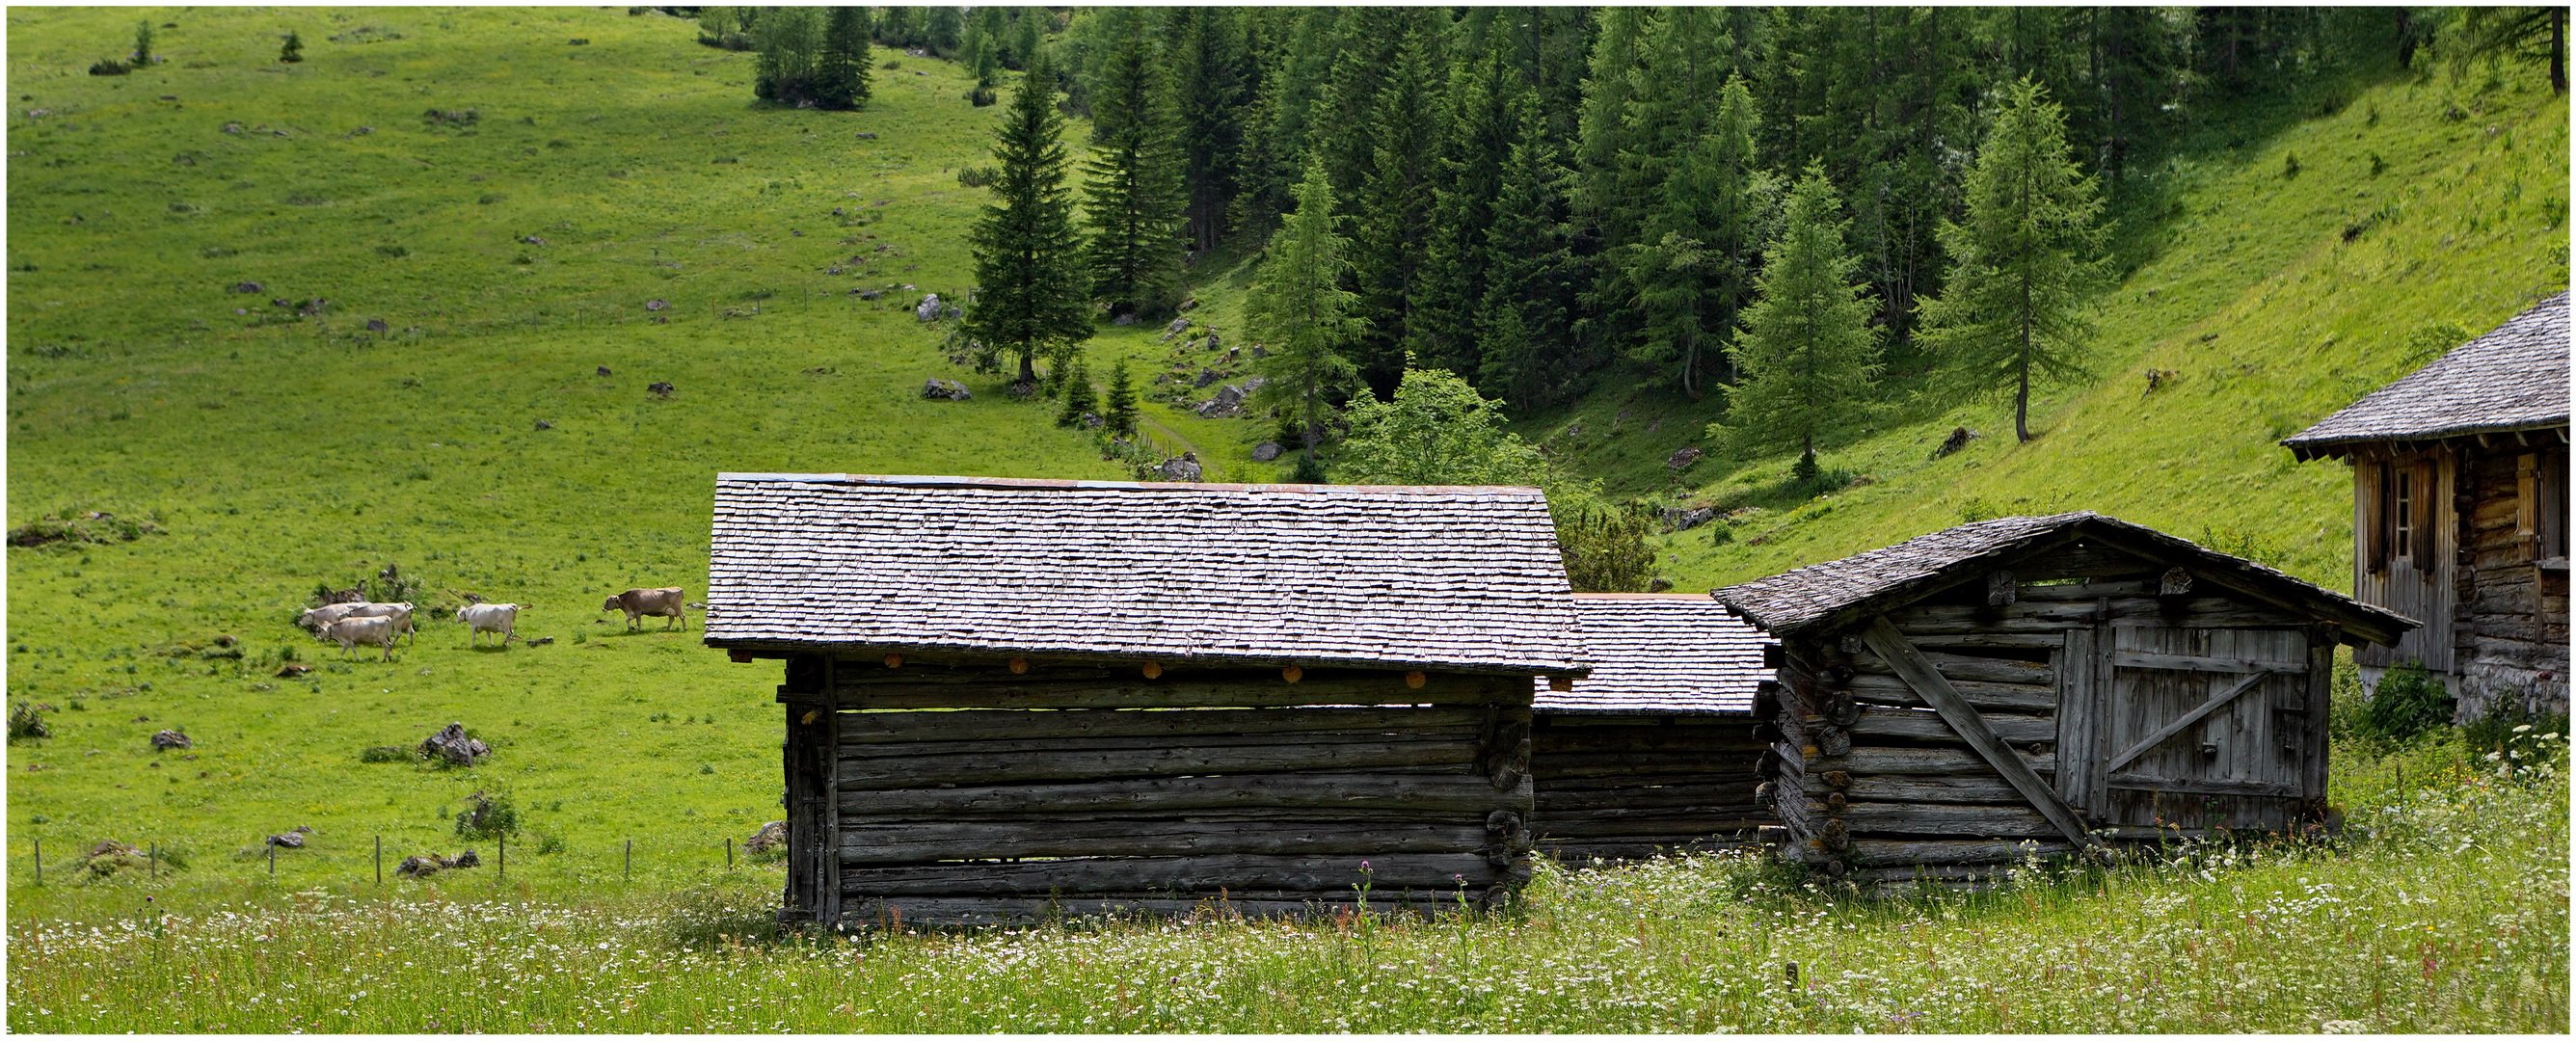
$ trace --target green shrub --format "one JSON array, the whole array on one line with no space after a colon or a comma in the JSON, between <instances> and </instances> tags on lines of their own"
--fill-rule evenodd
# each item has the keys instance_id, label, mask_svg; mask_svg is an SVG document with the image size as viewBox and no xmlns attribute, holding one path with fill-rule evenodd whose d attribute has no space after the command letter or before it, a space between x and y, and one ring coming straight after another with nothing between
<instances>
[{"instance_id":1,"label":"green shrub","mask_svg":"<svg viewBox=\"0 0 2576 1041\"><path fill-rule=\"evenodd\" d=\"M360 756L361 762L369 764L411 761L420 758L414 750L398 746L373 746L363 750Z\"/></svg>"},{"instance_id":2,"label":"green shrub","mask_svg":"<svg viewBox=\"0 0 2576 1041\"><path fill-rule=\"evenodd\" d=\"M468 796L468 808L456 816L455 830L458 836L472 840L485 840L518 834L521 821L509 794L491 795L478 791Z\"/></svg>"},{"instance_id":3,"label":"green shrub","mask_svg":"<svg viewBox=\"0 0 2576 1041\"><path fill-rule=\"evenodd\" d=\"M48 707L21 701L12 703L8 717L7 736L9 740L50 738L52 732L42 717Z\"/></svg>"},{"instance_id":4,"label":"green shrub","mask_svg":"<svg viewBox=\"0 0 2576 1041\"><path fill-rule=\"evenodd\" d=\"M2356 733L2360 736L2401 743L2413 740L2427 731L2450 722L2453 702L2442 683L2428 675L2417 663L2387 670L2374 693L2364 702L2355 722Z\"/></svg>"}]
</instances>

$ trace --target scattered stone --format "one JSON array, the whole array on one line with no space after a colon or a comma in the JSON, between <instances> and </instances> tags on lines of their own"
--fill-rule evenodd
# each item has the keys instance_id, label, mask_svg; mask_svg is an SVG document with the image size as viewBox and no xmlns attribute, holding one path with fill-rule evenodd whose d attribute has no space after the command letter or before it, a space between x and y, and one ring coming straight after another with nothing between
<instances>
[{"instance_id":1,"label":"scattered stone","mask_svg":"<svg viewBox=\"0 0 2576 1041\"><path fill-rule=\"evenodd\" d=\"M1707 523L1716 517L1717 511L1714 506L1685 506L1667 508L1661 511L1661 517L1668 531L1677 532L1690 530Z\"/></svg>"},{"instance_id":2,"label":"scattered stone","mask_svg":"<svg viewBox=\"0 0 2576 1041\"><path fill-rule=\"evenodd\" d=\"M428 877L441 871L479 866L479 857L474 850L468 849L454 857L432 854L407 857L396 869L396 874L418 878Z\"/></svg>"},{"instance_id":3,"label":"scattered stone","mask_svg":"<svg viewBox=\"0 0 2576 1041\"><path fill-rule=\"evenodd\" d=\"M941 308L941 300L937 293L931 293L925 297L915 309L917 321L926 322L934 321L939 315Z\"/></svg>"},{"instance_id":4,"label":"scattered stone","mask_svg":"<svg viewBox=\"0 0 2576 1041\"><path fill-rule=\"evenodd\" d=\"M550 644L555 642L555 638L550 636L531 639L521 640L522 646L541 646Z\"/></svg>"},{"instance_id":5,"label":"scattered stone","mask_svg":"<svg viewBox=\"0 0 2576 1041\"><path fill-rule=\"evenodd\" d=\"M1265 441L1255 446L1252 451L1252 457L1255 461L1264 462L1270 462L1279 458L1283 453L1283 447L1275 442Z\"/></svg>"},{"instance_id":6,"label":"scattered stone","mask_svg":"<svg viewBox=\"0 0 2576 1041\"><path fill-rule=\"evenodd\" d=\"M875 132L859 132L855 135L858 140L873 140L877 139L879 135Z\"/></svg>"},{"instance_id":7,"label":"scattered stone","mask_svg":"<svg viewBox=\"0 0 2576 1041\"><path fill-rule=\"evenodd\" d=\"M657 381L648 385L648 391L660 399L667 400L675 389L673 385L666 381Z\"/></svg>"},{"instance_id":8,"label":"scattered stone","mask_svg":"<svg viewBox=\"0 0 2576 1041\"><path fill-rule=\"evenodd\" d=\"M263 284L255 281L246 281L233 284L228 291L238 294L256 294L264 292L265 288Z\"/></svg>"},{"instance_id":9,"label":"scattered stone","mask_svg":"<svg viewBox=\"0 0 2576 1041\"><path fill-rule=\"evenodd\" d=\"M243 125L238 122L227 122L221 127L221 132L236 135L241 134L244 130Z\"/></svg>"},{"instance_id":10,"label":"scattered stone","mask_svg":"<svg viewBox=\"0 0 2576 1041\"><path fill-rule=\"evenodd\" d=\"M1981 437L1980 433L1959 425L1935 449L1932 455L1932 459L1939 459L1955 453L1963 449L1969 441Z\"/></svg>"},{"instance_id":11,"label":"scattered stone","mask_svg":"<svg viewBox=\"0 0 2576 1041\"><path fill-rule=\"evenodd\" d=\"M1220 349L1222 345L1221 338L1216 330L1210 327L1204 341L1204 349L1214 351Z\"/></svg>"},{"instance_id":12,"label":"scattered stone","mask_svg":"<svg viewBox=\"0 0 2576 1041\"><path fill-rule=\"evenodd\" d=\"M520 241L525 244L539 246L545 246L550 244L547 240L541 237L533 235L521 237Z\"/></svg>"},{"instance_id":13,"label":"scattered stone","mask_svg":"<svg viewBox=\"0 0 2576 1041\"><path fill-rule=\"evenodd\" d=\"M1223 375L1212 369L1203 368L1193 385L1197 388L1204 388L1218 382L1223 379Z\"/></svg>"},{"instance_id":14,"label":"scattered stone","mask_svg":"<svg viewBox=\"0 0 2576 1041\"><path fill-rule=\"evenodd\" d=\"M923 398L931 400L941 400L962 401L971 399L971 393L963 384L956 381L939 378L930 378L925 383L922 394Z\"/></svg>"},{"instance_id":15,"label":"scattered stone","mask_svg":"<svg viewBox=\"0 0 2576 1041\"><path fill-rule=\"evenodd\" d=\"M1175 318L1167 327L1163 339L1166 343L1188 328L1189 323L1186 318Z\"/></svg>"},{"instance_id":16,"label":"scattered stone","mask_svg":"<svg viewBox=\"0 0 2576 1041\"><path fill-rule=\"evenodd\" d=\"M666 300L656 298L647 301L644 306L647 311L654 312L658 312L667 309L669 305Z\"/></svg>"},{"instance_id":17,"label":"scattered stone","mask_svg":"<svg viewBox=\"0 0 2576 1041\"><path fill-rule=\"evenodd\" d=\"M1202 480L1203 470L1194 453L1185 451L1180 457L1166 460L1157 467L1159 473L1166 481L1185 482L1198 482Z\"/></svg>"},{"instance_id":18,"label":"scattered stone","mask_svg":"<svg viewBox=\"0 0 2576 1041\"><path fill-rule=\"evenodd\" d=\"M266 845L291 849L302 849L305 845L305 833L310 829L300 829L267 836L265 840Z\"/></svg>"},{"instance_id":19,"label":"scattered stone","mask_svg":"<svg viewBox=\"0 0 2576 1041\"><path fill-rule=\"evenodd\" d=\"M147 871L153 869L153 858L144 849L114 840L102 840L81 861L82 867L98 878L111 877L125 871ZM162 869L175 869L178 865L165 862L158 866Z\"/></svg>"},{"instance_id":20,"label":"scattered stone","mask_svg":"<svg viewBox=\"0 0 2576 1041\"><path fill-rule=\"evenodd\" d=\"M303 316L317 316L323 313L327 305L327 299L317 297L303 302L297 308L299 314Z\"/></svg>"},{"instance_id":21,"label":"scattered stone","mask_svg":"<svg viewBox=\"0 0 2576 1041\"><path fill-rule=\"evenodd\" d=\"M1686 447L1673 452L1668 456L1666 464L1669 470L1680 471L1688 469L1703 457L1703 450L1697 447Z\"/></svg>"},{"instance_id":22,"label":"scattered stone","mask_svg":"<svg viewBox=\"0 0 2576 1041\"><path fill-rule=\"evenodd\" d=\"M1255 344L1250 346L1251 357L1254 359L1261 359L1266 357L1267 353L1265 345Z\"/></svg>"},{"instance_id":23,"label":"scattered stone","mask_svg":"<svg viewBox=\"0 0 2576 1041\"><path fill-rule=\"evenodd\" d=\"M611 376L612 370L606 366L602 365L596 367L596 376L604 378Z\"/></svg>"},{"instance_id":24,"label":"scattered stone","mask_svg":"<svg viewBox=\"0 0 2576 1041\"><path fill-rule=\"evenodd\" d=\"M462 722L452 722L421 742L418 748L423 756L461 766L470 766L488 757L491 751L484 742L466 734Z\"/></svg>"},{"instance_id":25,"label":"scattered stone","mask_svg":"<svg viewBox=\"0 0 2576 1041\"><path fill-rule=\"evenodd\" d=\"M746 853L762 853L782 847L786 844L788 836L786 821L773 821L765 823L753 836L744 841L743 848Z\"/></svg>"},{"instance_id":26,"label":"scattered stone","mask_svg":"<svg viewBox=\"0 0 2576 1041\"><path fill-rule=\"evenodd\" d=\"M379 318L371 318L365 323L365 327L368 331L376 333L386 333L390 331L390 324Z\"/></svg>"},{"instance_id":27,"label":"scattered stone","mask_svg":"<svg viewBox=\"0 0 2576 1041\"><path fill-rule=\"evenodd\" d=\"M1132 313L1122 312L1112 317L1112 324L1116 326L1132 326L1136 324L1138 318Z\"/></svg>"},{"instance_id":28,"label":"scattered stone","mask_svg":"<svg viewBox=\"0 0 2576 1041\"><path fill-rule=\"evenodd\" d=\"M855 288L850 291L864 301L875 301L882 298L883 290Z\"/></svg>"},{"instance_id":29,"label":"scattered stone","mask_svg":"<svg viewBox=\"0 0 2576 1041\"><path fill-rule=\"evenodd\" d=\"M1648 592L1653 593L1660 593L1668 591L1673 588L1673 583L1661 577L1656 577L1650 580Z\"/></svg>"},{"instance_id":30,"label":"scattered stone","mask_svg":"<svg viewBox=\"0 0 2576 1041\"><path fill-rule=\"evenodd\" d=\"M553 428L553 424L549 421L542 419L536 419L533 427L537 431L545 431Z\"/></svg>"},{"instance_id":31,"label":"scattered stone","mask_svg":"<svg viewBox=\"0 0 2576 1041\"><path fill-rule=\"evenodd\" d=\"M1104 425L1105 420L1096 413L1087 411L1078 418L1079 425L1085 429L1098 429Z\"/></svg>"},{"instance_id":32,"label":"scattered stone","mask_svg":"<svg viewBox=\"0 0 2576 1041\"><path fill-rule=\"evenodd\" d=\"M1176 311L1181 312L1187 312L1194 309L1199 306L1199 302L1195 296L1187 297L1176 306Z\"/></svg>"},{"instance_id":33,"label":"scattered stone","mask_svg":"<svg viewBox=\"0 0 2576 1041\"><path fill-rule=\"evenodd\" d=\"M193 741L179 729L163 729L152 735L150 742L155 751L182 750L193 748Z\"/></svg>"}]
</instances>

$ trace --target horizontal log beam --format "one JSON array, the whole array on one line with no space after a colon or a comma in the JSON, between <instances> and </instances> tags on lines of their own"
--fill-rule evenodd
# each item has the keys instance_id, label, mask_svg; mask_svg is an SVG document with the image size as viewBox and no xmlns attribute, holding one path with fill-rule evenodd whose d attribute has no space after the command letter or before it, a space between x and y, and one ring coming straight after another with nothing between
<instances>
[{"instance_id":1,"label":"horizontal log beam","mask_svg":"<svg viewBox=\"0 0 2576 1041\"><path fill-rule=\"evenodd\" d=\"M1144 917L1212 916L1273 919L1335 914L1358 905L1358 893L1349 890L1309 894L1297 898L1239 899L1214 893L1194 898L1128 896L1051 898L1043 897L888 897L854 904L843 920L851 925L987 926L1040 923L1062 917L1129 915ZM1366 900L1369 913L1425 916L1457 908L1460 902L1453 896L1406 897L1374 893ZM1470 895L1469 906L1482 907L1481 895Z\"/></svg>"},{"instance_id":2,"label":"horizontal log beam","mask_svg":"<svg viewBox=\"0 0 2576 1041\"><path fill-rule=\"evenodd\" d=\"M1533 735L1533 756L1620 755L1637 752L1665 752L1707 754L1746 752L1757 753L1768 744L1753 736L1754 725L1748 719L1726 728L1694 728L1685 730L1553 731L1543 728Z\"/></svg>"},{"instance_id":3,"label":"horizontal log beam","mask_svg":"<svg viewBox=\"0 0 2576 1041\"><path fill-rule=\"evenodd\" d=\"M1290 742L1307 745L1448 743L1471 747L1481 737L1481 726L1460 726L1324 731L1296 731L1262 734L1213 733L1166 736L1051 738L1044 737L1002 740L969 739L894 743L843 742L837 747L843 757L862 757L872 763L890 765L918 759L936 759L960 756L992 756L1048 752L1141 752L1187 748L1213 750L1269 745Z\"/></svg>"},{"instance_id":4,"label":"horizontal log beam","mask_svg":"<svg viewBox=\"0 0 2576 1041\"><path fill-rule=\"evenodd\" d=\"M1246 680L1206 681L1167 678L1157 681L1131 676L1087 682L1054 681L917 684L886 682L840 685L837 703L841 708L874 709L982 708L991 709L1213 707L1275 707L1329 705L1529 705L1532 691L1528 682L1450 678L1410 689L1398 673L1380 678L1332 681L1311 679L1290 685L1274 676L1266 682ZM781 693L780 700L810 701L813 696Z\"/></svg>"},{"instance_id":5,"label":"horizontal log beam","mask_svg":"<svg viewBox=\"0 0 2576 1041\"><path fill-rule=\"evenodd\" d=\"M1912 803L1853 803L1831 816L1839 818L1854 836L1886 837L1893 836L1968 838L2056 838L2061 832L2045 816L2025 805L2021 806ZM1810 811L1821 816L1827 813L1821 805L1811 804Z\"/></svg>"},{"instance_id":6,"label":"horizontal log beam","mask_svg":"<svg viewBox=\"0 0 2576 1041\"><path fill-rule=\"evenodd\" d=\"M1860 718L1846 729L1856 737L1921 740L1960 741L1965 740L1935 712L1917 709L1867 706L1861 709ZM2015 744L2053 743L2057 738L2057 726L2053 717L1990 712L1980 713L1988 728L2004 741Z\"/></svg>"},{"instance_id":7,"label":"horizontal log beam","mask_svg":"<svg viewBox=\"0 0 2576 1041\"><path fill-rule=\"evenodd\" d=\"M1999 777L1916 776L1854 776L1845 792L1847 798L1857 801L1956 803L2026 805L2026 801L2017 790Z\"/></svg>"},{"instance_id":8,"label":"horizontal log beam","mask_svg":"<svg viewBox=\"0 0 2576 1041\"><path fill-rule=\"evenodd\" d=\"M2061 631L2069 626L2090 624L2099 618L2093 603L2050 600L2032 600L2000 606L1919 604L1890 611L1886 617L1902 632L1927 636L1979 632L2032 632Z\"/></svg>"},{"instance_id":9,"label":"horizontal log beam","mask_svg":"<svg viewBox=\"0 0 2576 1041\"><path fill-rule=\"evenodd\" d=\"M847 711L837 718L841 744L896 744L920 741L1062 738L1183 736L1209 734L1275 734L1320 731L1400 731L1481 726L1484 714L1477 708L1287 708L1265 709L1206 708L1162 710L1144 709Z\"/></svg>"},{"instance_id":10,"label":"horizontal log beam","mask_svg":"<svg viewBox=\"0 0 2576 1041\"><path fill-rule=\"evenodd\" d=\"M1911 865L2003 864L2018 861L2026 855L2052 856L2073 852L2073 845L2063 841L1899 841L1862 839L1852 842L1851 859L1859 867L1885 867Z\"/></svg>"},{"instance_id":11,"label":"horizontal log beam","mask_svg":"<svg viewBox=\"0 0 2576 1041\"><path fill-rule=\"evenodd\" d=\"M1918 651L1920 658L1953 683L1960 681L2021 684L2047 688L2054 684L2053 670L2045 663L2021 661L1975 655ZM1895 676L1901 671L1876 652L1865 651L1853 657L1854 668L1862 672Z\"/></svg>"},{"instance_id":12,"label":"horizontal log beam","mask_svg":"<svg viewBox=\"0 0 2576 1041\"><path fill-rule=\"evenodd\" d=\"M1253 774L1325 771L1346 772L1412 768L1443 768L1466 772L1479 751L1471 741L1308 744L1287 743L1225 747L1196 747L888 757L842 755L836 763L839 791L914 788L941 784L984 785L1218 774Z\"/></svg>"},{"instance_id":13,"label":"horizontal log beam","mask_svg":"<svg viewBox=\"0 0 2576 1041\"><path fill-rule=\"evenodd\" d=\"M1495 809L1513 809L1529 796L1526 784L1516 791L1496 792L1487 777L1465 772L1431 773L1332 772L1258 776L1183 776L1069 783L845 790L840 797L845 813L864 815L934 814L955 816L1072 813L1161 814L1197 810L1351 810L1452 811L1480 814Z\"/></svg>"},{"instance_id":14,"label":"horizontal log beam","mask_svg":"<svg viewBox=\"0 0 2576 1041\"><path fill-rule=\"evenodd\" d=\"M1536 794L1536 815L1541 822L1556 814L1592 814L1606 812L1658 813L1682 807L1727 806L1748 802L1758 780L1748 766L1744 773L1712 784L1647 788L1604 787L1569 790L1552 786L1540 788Z\"/></svg>"},{"instance_id":15,"label":"horizontal log beam","mask_svg":"<svg viewBox=\"0 0 2576 1041\"><path fill-rule=\"evenodd\" d=\"M1973 682L1953 679L1952 686L1968 704L1981 710L2026 711L2047 712L2056 709L2057 697L2053 687L2038 684ZM1855 674L1848 688L1855 700L1885 704L1928 707L1928 703L1900 678L1890 674Z\"/></svg>"},{"instance_id":16,"label":"horizontal log beam","mask_svg":"<svg viewBox=\"0 0 2576 1041\"><path fill-rule=\"evenodd\" d=\"M1384 853L1465 853L1489 842L1483 822L1441 824L1425 821L1374 823L1344 822L1304 824L1289 823L1156 821L1148 820L872 824L842 820L838 853L845 868L855 865L925 864L939 861L1045 857L1164 857L1221 855L1348 855L1353 861Z\"/></svg>"},{"instance_id":17,"label":"horizontal log beam","mask_svg":"<svg viewBox=\"0 0 2576 1041\"><path fill-rule=\"evenodd\" d=\"M2305 662L2268 661L2236 656L2206 656L2127 651L2115 651L2113 657L2113 666L2120 668L2235 674L2260 673L2303 674L2308 670Z\"/></svg>"},{"instance_id":18,"label":"horizontal log beam","mask_svg":"<svg viewBox=\"0 0 2576 1041\"><path fill-rule=\"evenodd\" d=\"M1847 756L1817 758L1806 763L1806 772L1809 776L1828 771L1846 771L1858 778L1865 775L1944 776L1982 779L1999 778L1991 766L1973 751L1935 748L1857 747ZM2050 754L2022 755L2035 773L2054 774L2056 755Z\"/></svg>"},{"instance_id":19,"label":"horizontal log beam","mask_svg":"<svg viewBox=\"0 0 2576 1041\"><path fill-rule=\"evenodd\" d=\"M899 867L843 867L843 888L850 897L905 895L1025 895L1186 891L1246 893L1275 890L1315 893L1347 892L1366 881L1374 892L1406 890L1446 892L1514 881L1514 873L1479 854L1391 854L1302 856L1253 855L1067 859L994 864L958 864ZM1371 865L1365 874L1359 865L1365 860Z\"/></svg>"},{"instance_id":20,"label":"horizontal log beam","mask_svg":"<svg viewBox=\"0 0 2576 1041\"><path fill-rule=\"evenodd\" d=\"M2296 783L2284 781L2259 781L2218 778L2191 779L2169 778L2131 773L2115 773L2108 778L2108 786L2115 789L2186 794L2298 798L2304 795Z\"/></svg>"}]
</instances>

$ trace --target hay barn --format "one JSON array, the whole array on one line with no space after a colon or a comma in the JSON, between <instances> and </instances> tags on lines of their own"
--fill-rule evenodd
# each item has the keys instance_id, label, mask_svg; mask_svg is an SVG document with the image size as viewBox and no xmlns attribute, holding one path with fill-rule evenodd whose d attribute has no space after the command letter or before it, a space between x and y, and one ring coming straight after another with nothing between
<instances>
[{"instance_id":1,"label":"hay barn","mask_svg":"<svg viewBox=\"0 0 2576 1041\"><path fill-rule=\"evenodd\" d=\"M1715 598L1780 641L1772 751L1762 759L1763 798L1779 820L1769 839L1788 858L1866 883L1973 880L2025 855L2164 836L2288 830L2325 818L2329 678L2336 643L2391 645L2413 623L2270 569L2140 526L2089 512L1980 521L1718 591Z\"/></svg>"},{"instance_id":2,"label":"hay barn","mask_svg":"<svg viewBox=\"0 0 2576 1041\"><path fill-rule=\"evenodd\" d=\"M1584 674L1569 593L1545 501L1537 489L1207 485L728 473L716 482L705 642L741 661L780 659L789 855L783 920L834 927L874 922L976 923L1112 910L1183 912L1221 900L1235 913L1281 913L1353 901L1364 884L1371 906L1429 908L1503 901L1529 876L1531 694L1535 682Z\"/></svg>"},{"instance_id":3,"label":"hay barn","mask_svg":"<svg viewBox=\"0 0 2576 1041\"><path fill-rule=\"evenodd\" d=\"M1532 763L1539 851L1569 865L1643 857L1661 852L1722 849L1752 844L1770 815L1754 801L1757 761L1769 745L1753 735L1757 687L1771 679L1764 665L1767 638L1703 594L1577 594L1572 601L1591 674L1579 680L1542 682L1534 693L1535 732Z\"/></svg>"},{"instance_id":4,"label":"hay barn","mask_svg":"<svg viewBox=\"0 0 2576 1041\"><path fill-rule=\"evenodd\" d=\"M2282 442L2298 459L2339 458L2351 464L2354 480L2354 586L2359 600L2414 619L2421 627L2390 646L2356 650L2365 685L2373 691L2388 668L2418 663L2457 699L2456 716L2463 723L2501 708L2536 715L2568 712L2569 317L2563 292Z\"/></svg>"}]
</instances>

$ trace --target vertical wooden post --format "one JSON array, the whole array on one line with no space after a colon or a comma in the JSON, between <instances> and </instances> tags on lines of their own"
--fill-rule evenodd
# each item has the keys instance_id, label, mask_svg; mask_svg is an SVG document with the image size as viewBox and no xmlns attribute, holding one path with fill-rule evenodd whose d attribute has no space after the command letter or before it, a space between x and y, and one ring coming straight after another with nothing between
<instances>
[{"instance_id":1,"label":"vertical wooden post","mask_svg":"<svg viewBox=\"0 0 2576 1041\"><path fill-rule=\"evenodd\" d=\"M725 861L727 870L731 870L734 866L733 847L733 840L728 836L725 840Z\"/></svg>"},{"instance_id":2,"label":"vertical wooden post","mask_svg":"<svg viewBox=\"0 0 2576 1041\"><path fill-rule=\"evenodd\" d=\"M148 864L148 876L157 880L157 842L149 843Z\"/></svg>"},{"instance_id":3,"label":"vertical wooden post","mask_svg":"<svg viewBox=\"0 0 2576 1041\"><path fill-rule=\"evenodd\" d=\"M267 845L268 873L273 879L276 872L276 844L268 841Z\"/></svg>"},{"instance_id":4,"label":"vertical wooden post","mask_svg":"<svg viewBox=\"0 0 2576 1041\"><path fill-rule=\"evenodd\" d=\"M375 883L380 887L383 879L382 854L382 842L381 835L374 836L374 857Z\"/></svg>"},{"instance_id":5,"label":"vertical wooden post","mask_svg":"<svg viewBox=\"0 0 2576 1041\"><path fill-rule=\"evenodd\" d=\"M624 880L631 882L632 860L632 842L631 838L624 841L624 851L623 874Z\"/></svg>"},{"instance_id":6,"label":"vertical wooden post","mask_svg":"<svg viewBox=\"0 0 2576 1041\"><path fill-rule=\"evenodd\" d=\"M838 929L843 905L840 857L839 799L837 783L838 745L838 694L835 659L826 656L824 670L823 713L819 725L820 755L821 827L816 843L820 861L817 879L822 899L818 906L822 924L828 929Z\"/></svg>"},{"instance_id":7,"label":"vertical wooden post","mask_svg":"<svg viewBox=\"0 0 2576 1041\"><path fill-rule=\"evenodd\" d=\"M35 884L39 886L43 885L42 871L41 838L33 839L34 845Z\"/></svg>"},{"instance_id":8,"label":"vertical wooden post","mask_svg":"<svg viewBox=\"0 0 2576 1041\"><path fill-rule=\"evenodd\" d=\"M506 833L502 833L497 836L498 846L496 880L506 879L506 856L507 840Z\"/></svg>"}]
</instances>

